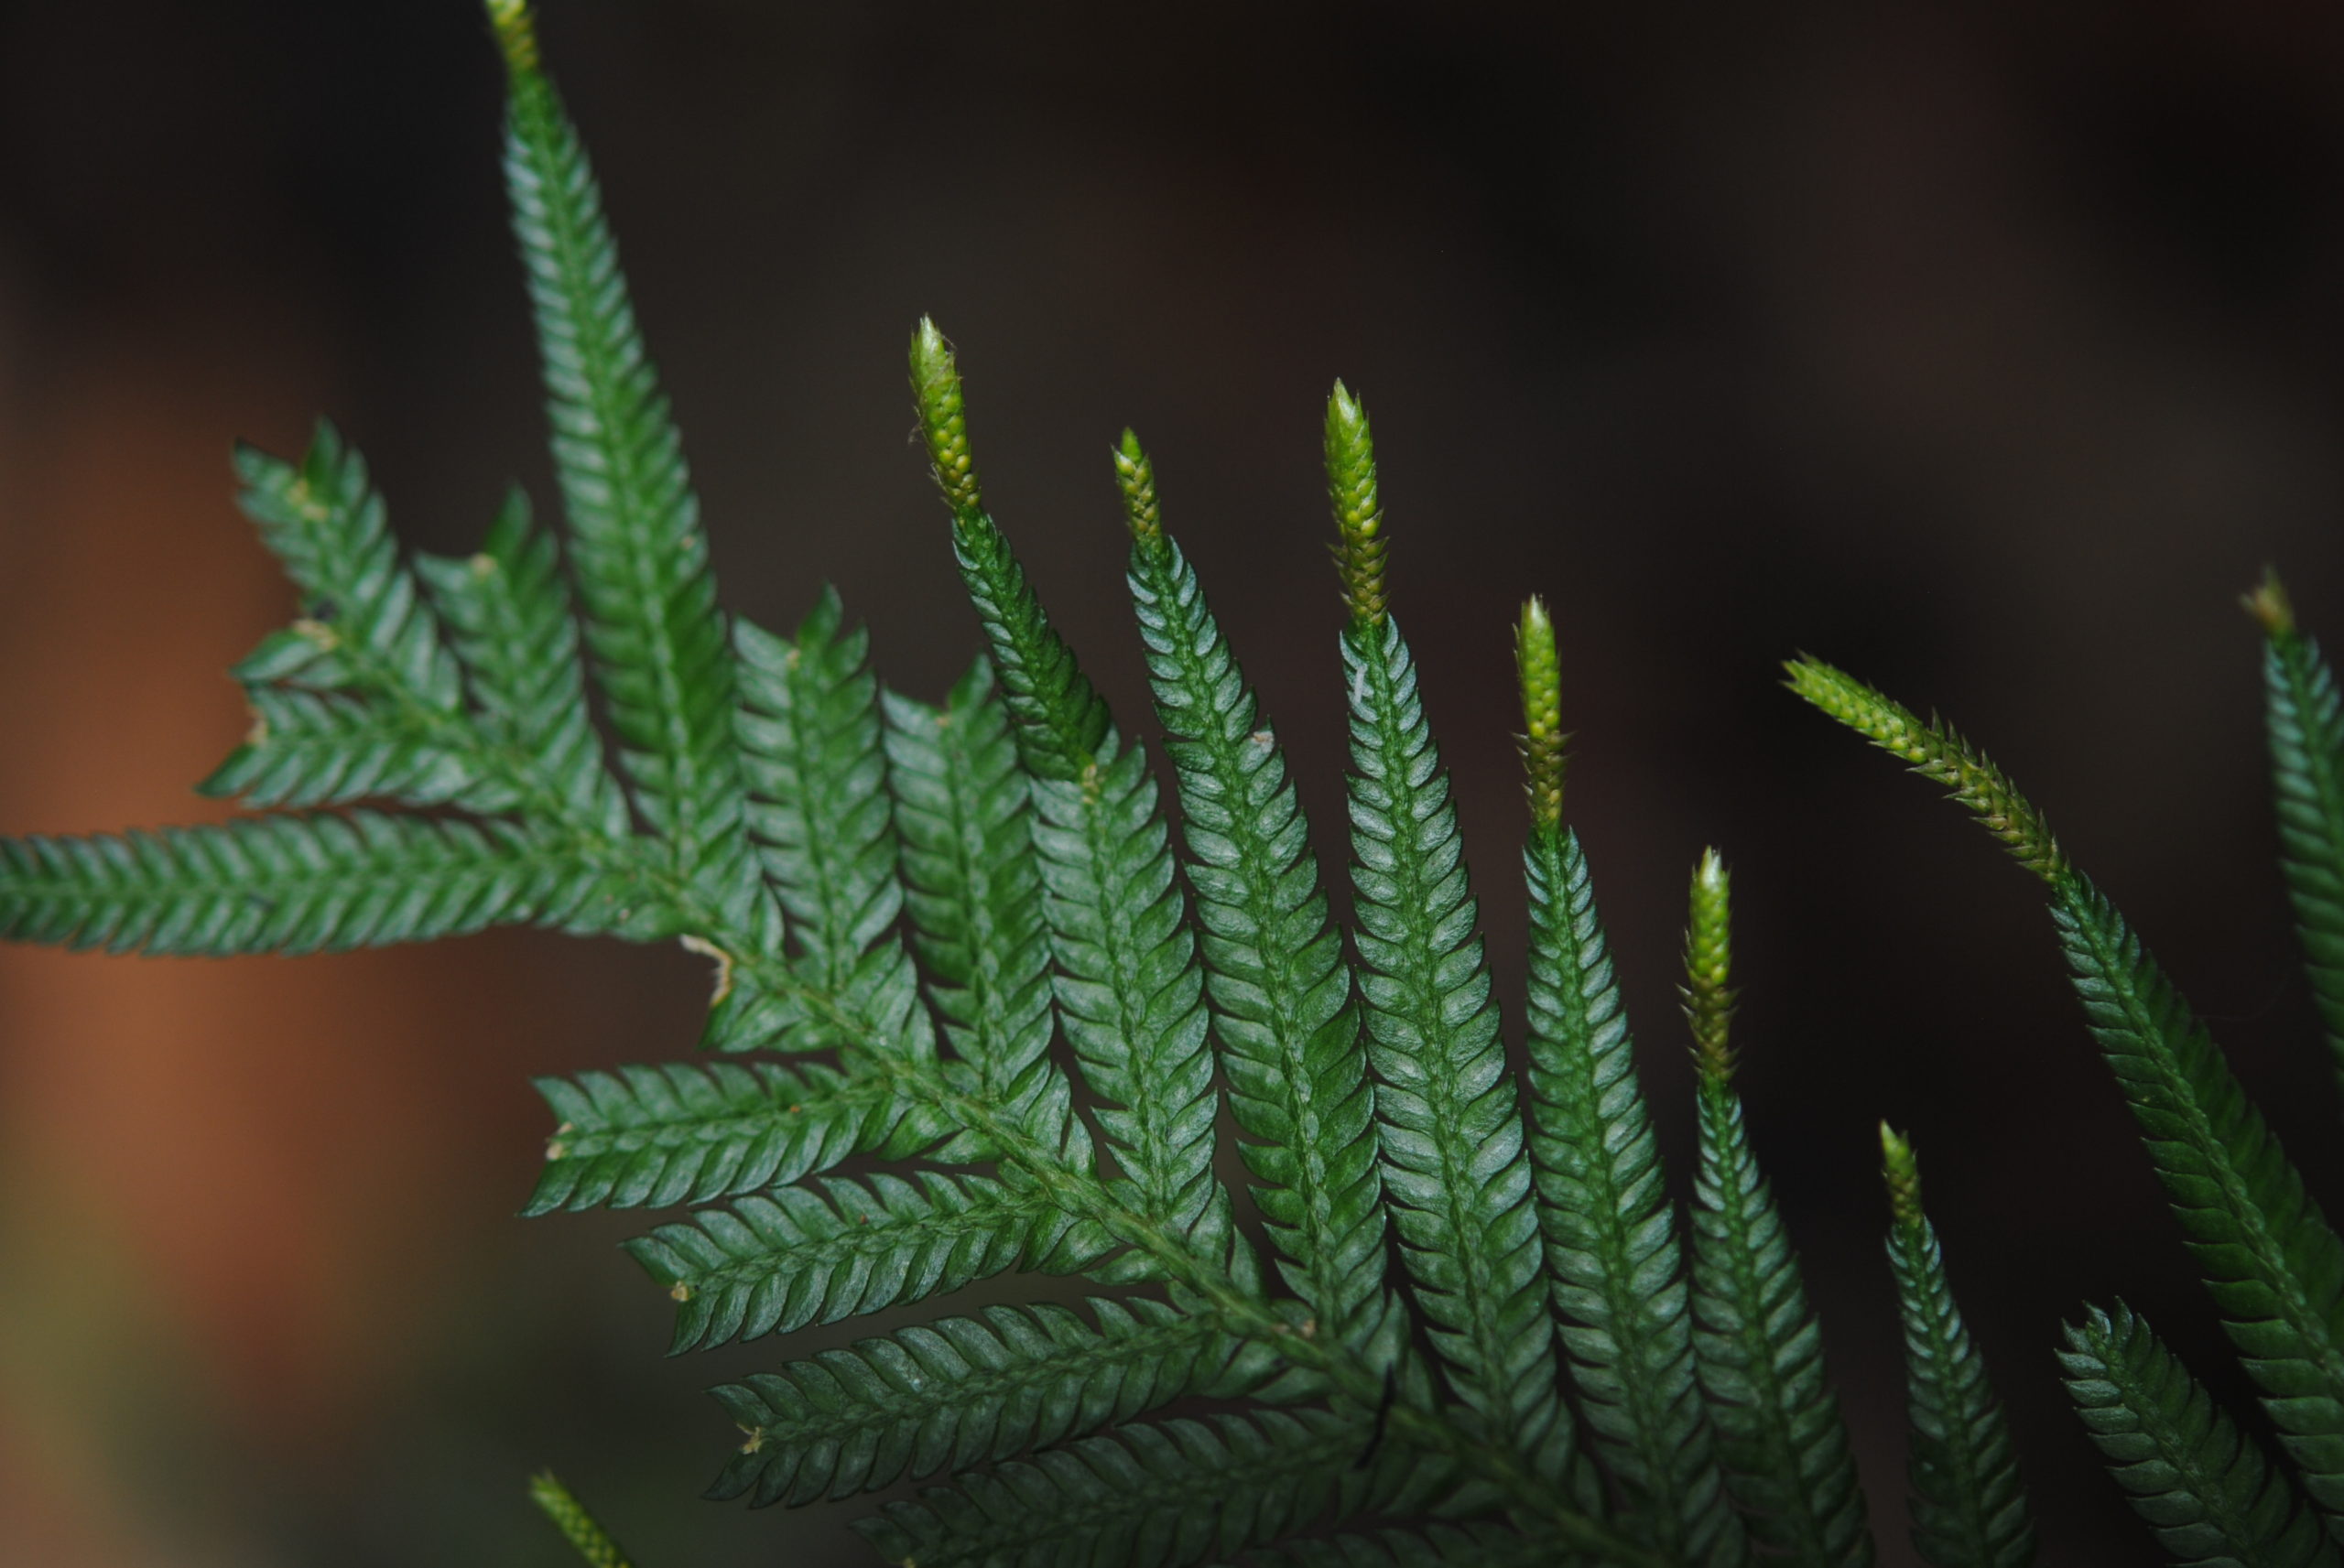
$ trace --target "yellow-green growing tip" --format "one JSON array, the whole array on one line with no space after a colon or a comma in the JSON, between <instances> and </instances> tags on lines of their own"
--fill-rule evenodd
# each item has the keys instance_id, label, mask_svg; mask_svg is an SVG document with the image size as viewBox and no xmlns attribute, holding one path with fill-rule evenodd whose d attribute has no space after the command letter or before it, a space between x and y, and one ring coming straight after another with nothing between
<instances>
[{"instance_id":1,"label":"yellow-green growing tip","mask_svg":"<svg viewBox=\"0 0 2344 1568\"><path fill-rule=\"evenodd\" d=\"M510 70L516 73L537 71L540 62L532 14L526 0L486 0L486 10Z\"/></svg>"},{"instance_id":2,"label":"yellow-green growing tip","mask_svg":"<svg viewBox=\"0 0 2344 1568\"><path fill-rule=\"evenodd\" d=\"M2266 568L2263 581L2242 598L2242 603L2268 635L2275 638L2292 635L2296 628L2291 601L2274 568Z\"/></svg>"},{"instance_id":3,"label":"yellow-green growing tip","mask_svg":"<svg viewBox=\"0 0 2344 1568\"><path fill-rule=\"evenodd\" d=\"M532 1477L528 1487L533 1499L590 1568L629 1568L628 1560L602 1528L551 1471L541 1472Z\"/></svg>"},{"instance_id":4,"label":"yellow-green growing tip","mask_svg":"<svg viewBox=\"0 0 2344 1568\"><path fill-rule=\"evenodd\" d=\"M964 394L952 349L931 318L922 316L912 336L909 352L910 374L923 435L931 459L934 479L958 522L973 522L982 512L982 494L967 435Z\"/></svg>"},{"instance_id":5,"label":"yellow-green growing tip","mask_svg":"<svg viewBox=\"0 0 2344 1568\"><path fill-rule=\"evenodd\" d=\"M1897 1132L1883 1118L1879 1128L1883 1162L1883 1176L1896 1224L1910 1227L1922 1221L1921 1185L1916 1155L1909 1138Z\"/></svg>"},{"instance_id":6,"label":"yellow-green growing tip","mask_svg":"<svg viewBox=\"0 0 2344 1568\"><path fill-rule=\"evenodd\" d=\"M1525 728L1518 741L1525 773L1525 789L1535 827L1544 832L1559 828L1563 810L1568 737L1561 729L1558 655L1552 622L1542 600L1536 594L1526 599L1515 629L1515 656Z\"/></svg>"},{"instance_id":7,"label":"yellow-green growing tip","mask_svg":"<svg viewBox=\"0 0 2344 1568\"><path fill-rule=\"evenodd\" d=\"M1386 611L1383 518L1372 434L1364 407L1338 379L1329 398L1325 422L1324 452L1329 500L1339 534L1335 553L1346 606L1355 625L1380 625Z\"/></svg>"},{"instance_id":8,"label":"yellow-green growing tip","mask_svg":"<svg viewBox=\"0 0 2344 1568\"><path fill-rule=\"evenodd\" d=\"M1119 491L1123 498L1126 525L1136 544L1154 545L1162 539L1160 514L1152 466L1134 430L1127 427L1113 456Z\"/></svg>"},{"instance_id":9,"label":"yellow-green growing tip","mask_svg":"<svg viewBox=\"0 0 2344 1568\"><path fill-rule=\"evenodd\" d=\"M1721 1085L1731 1079L1735 1059L1729 1042L1736 994L1731 988L1730 875L1718 850L1706 849L1691 877L1685 957L1687 982L1681 992L1685 1014L1693 1037L1696 1057L1705 1079Z\"/></svg>"}]
</instances>

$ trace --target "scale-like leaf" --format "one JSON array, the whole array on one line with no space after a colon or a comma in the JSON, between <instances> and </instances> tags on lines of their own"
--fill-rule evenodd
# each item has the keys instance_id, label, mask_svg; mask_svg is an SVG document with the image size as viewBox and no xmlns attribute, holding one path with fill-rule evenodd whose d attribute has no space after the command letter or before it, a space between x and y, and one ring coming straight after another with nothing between
<instances>
[{"instance_id":1,"label":"scale-like leaf","mask_svg":"<svg viewBox=\"0 0 2344 1568\"><path fill-rule=\"evenodd\" d=\"M1893 1218L1887 1248L1898 1291L1904 1342L1911 1448L1908 1457L1912 1539L1917 1552L1935 1568L2024 1568L2034 1559L2035 1534L2003 1413L1986 1379L1985 1368L1948 1285L1937 1234L1921 1208L1918 1168L1910 1143L1883 1123L1881 1131Z\"/></svg>"},{"instance_id":2,"label":"scale-like leaf","mask_svg":"<svg viewBox=\"0 0 2344 1568\"><path fill-rule=\"evenodd\" d=\"M580 1074L575 1079L539 1078L537 1087L558 1119L541 1175L524 1213L705 1203L799 1179L885 1145L904 1126L909 1108L893 1085L879 1077L855 1077L816 1064L795 1071L778 1065L719 1063L705 1066L679 1064Z\"/></svg>"},{"instance_id":3,"label":"scale-like leaf","mask_svg":"<svg viewBox=\"0 0 2344 1568\"><path fill-rule=\"evenodd\" d=\"M2244 1437L2143 1320L2120 1303L2113 1314L2091 1306L2083 1324L2067 1326L2067 1349L2058 1355L2079 1414L2134 1509L2178 1564L2243 1568L2325 1568L2337 1563L2337 1550L2314 1515L2301 1506L2283 1475L2269 1466L2257 1445Z\"/></svg>"},{"instance_id":4,"label":"scale-like leaf","mask_svg":"<svg viewBox=\"0 0 2344 1568\"><path fill-rule=\"evenodd\" d=\"M954 1318L863 1341L714 1391L749 1438L709 1491L713 1498L748 1495L753 1505L799 1504L1009 1457L1032 1446L1059 1443L1126 1421L1190 1393L1232 1396L1245 1391L1251 1357L1210 1314L1185 1314L1159 1302L1092 1300L1096 1327L1060 1305L991 1306L975 1317Z\"/></svg>"},{"instance_id":5,"label":"scale-like leaf","mask_svg":"<svg viewBox=\"0 0 2344 1568\"><path fill-rule=\"evenodd\" d=\"M657 1230L625 1244L628 1251L678 1303L675 1352L825 1323L926 1298L1047 1257L1070 1223L1046 1195L982 1177L955 1177L927 1171L916 1184L884 1173L863 1182L826 1177L818 1192L807 1186L783 1187Z\"/></svg>"},{"instance_id":6,"label":"scale-like leaf","mask_svg":"<svg viewBox=\"0 0 2344 1568\"><path fill-rule=\"evenodd\" d=\"M1410 650L1383 608L1381 510L1366 414L1338 383L1327 416L1327 468L1351 617L1340 643L1351 714L1350 795L1357 955L1376 1091L1384 1179L1407 1270L1454 1388L1492 1436L1540 1455L1541 1468L1558 1476L1568 1463L1568 1422L1559 1394L1529 1163L1512 1074L1508 1071L1448 780L1422 708Z\"/></svg>"},{"instance_id":7,"label":"scale-like leaf","mask_svg":"<svg viewBox=\"0 0 2344 1568\"><path fill-rule=\"evenodd\" d=\"M1812 1568L1863 1568L1875 1555L1844 1422L1825 1375L1820 1329L1772 1194L1748 1138L1741 1098L1732 1087L1730 881L1722 862L1713 849L1705 854L1693 878L1684 998L1700 1074L1698 1098L1699 1164L1692 1212L1694 1346L1730 1489L1759 1543Z\"/></svg>"},{"instance_id":8,"label":"scale-like leaf","mask_svg":"<svg viewBox=\"0 0 2344 1568\"><path fill-rule=\"evenodd\" d=\"M2314 642L2298 630L2287 596L2273 575L2248 600L2265 630L2266 722L2282 859L2314 998L2323 1022L2325 1039L2340 1080L2344 1080L2344 708L2331 671Z\"/></svg>"},{"instance_id":9,"label":"scale-like leaf","mask_svg":"<svg viewBox=\"0 0 2344 1568\"><path fill-rule=\"evenodd\" d=\"M1350 974L1285 758L1209 608L1192 567L1160 525L1152 467L1129 431L1115 457L1134 541L1128 574L1167 745L1178 779L1188 881L1194 891L1216 1035L1258 1207L1285 1261L1280 1271L1326 1332L1367 1349L1398 1322L1384 1283L1384 1227L1370 1078ZM1386 1346L1370 1351L1380 1361L1394 1352Z\"/></svg>"},{"instance_id":10,"label":"scale-like leaf","mask_svg":"<svg viewBox=\"0 0 2344 1568\"><path fill-rule=\"evenodd\" d=\"M931 1568L1047 1562L1056 1568L1174 1568L1228 1556L1304 1526L1327 1510L1348 1515L1373 1493L1377 1471L1357 1465L1369 1433L1366 1423L1306 1409L1127 1427L960 1478L957 1487L924 1490L915 1500L894 1503L860 1527L887 1561Z\"/></svg>"},{"instance_id":11,"label":"scale-like leaf","mask_svg":"<svg viewBox=\"0 0 2344 1568\"><path fill-rule=\"evenodd\" d=\"M593 908L615 893L565 858L547 853L515 830L357 811L343 815L258 816L223 824L85 837L35 837L0 840L0 936L18 941L174 956L331 951L461 935L501 923L593 924Z\"/></svg>"}]
</instances>

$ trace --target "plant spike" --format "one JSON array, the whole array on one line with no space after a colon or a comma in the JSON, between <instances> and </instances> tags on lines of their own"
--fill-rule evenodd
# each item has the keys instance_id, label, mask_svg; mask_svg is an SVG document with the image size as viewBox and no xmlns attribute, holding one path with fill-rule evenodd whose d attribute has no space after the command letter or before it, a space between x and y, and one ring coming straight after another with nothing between
<instances>
[{"instance_id":1,"label":"plant spike","mask_svg":"<svg viewBox=\"0 0 2344 1568\"><path fill-rule=\"evenodd\" d=\"M1875 1552L1839 1403L1825 1376L1820 1329L1771 1191L1749 1141L1741 1098L1731 1085L1737 1060L1729 1039L1736 993L1731 989L1730 878L1716 850L1709 849L1693 873L1683 999L1698 1068L1699 1164L1692 1216L1692 1302L1698 1366L1731 1492L1761 1546L1809 1568L1863 1568Z\"/></svg>"},{"instance_id":2,"label":"plant spike","mask_svg":"<svg viewBox=\"0 0 2344 1568\"><path fill-rule=\"evenodd\" d=\"M1105 706L1034 596L1016 557L982 504L968 442L963 393L955 358L933 322L924 317L911 341L912 380L939 489L950 510L964 581L986 632L997 678L1034 790L1034 842L1042 862L1045 912L1059 971L1055 987L1060 1018L1090 1086L1109 1102L1098 1114L1141 1210L1213 1249L1249 1256L1211 1167L1217 1107L1199 966L1170 855L1169 836L1142 746L1123 746ZM1153 1266L1134 1254L1130 1264L1144 1276Z\"/></svg>"},{"instance_id":3,"label":"plant spike","mask_svg":"<svg viewBox=\"0 0 2344 1568\"><path fill-rule=\"evenodd\" d=\"M605 1530L552 1472L545 1470L530 1479L530 1497L590 1568L631 1568L627 1559Z\"/></svg>"},{"instance_id":4,"label":"plant spike","mask_svg":"<svg viewBox=\"0 0 2344 1568\"><path fill-rule=\"evenodd\" d=\"M668 848L669 870L691 891L698 925L757 906L761 935L777 946L779 917L765 890L745 825L746 789L733 745L734 676L699 514L677 433L645 352L587 155L540 65L530 9L524 0L489 0L489 13L508 66L506 178L542 350L555 463L568 511L570 551L591 646L638 809Z\"/></svg>"},{"instance_id":5,"label":"plant spike","mask_svg":"<svg viewBox=\"0 0 2344 1568\"><path fill-rule=\"evenodd\" d=\"M2307 976L2340 1087L2344 1085L2344 708L2331 671L2314 641L2301 633L2284 586L2273 572L2245 600L2265 633L2266 724L2284 869L2305 955Z\"/></svg>"},{"instance_id":6,"label":"plant spike","mask_svg":"<svg viewBox=\"0 0 2344 1568\"><path fill-rule=\"evenodd\" d=\"M2247 1568L2334 1568L2338 1552L2315 1515L2302 1507L2284 1475L2270 1466L2257 1444L2243 1435L2143 1321L2120 1302L2114 1314L2089 1306L2084 1323L2067 1326L2067 1349L2058 1353L2078 1412L2138 1515L2154 1529L2161 1545L2185 1568L2230 1564Z\"/></svg>"},{"instance_id":7,"label":"plant spike","mask_svg":"<svg viewBox=\"0 0 2344 1568\"><path fill-rule=\"evenodd\" d=\"M1925 725L1873 689L1811 660L1791 665L1793 688L1885 747L1934 761L1916 769L1946 782L2052 886L2052 915L2087 1022L2142 1129L2143 1142L2241 1357L2311 1495L2339 1529L2344 1529L2344 1243L2340 1241L2208 1034L2111 901L2057 854L2035 813L1991 763L1938 725Z\"/></svg>"},{"instance_id":8,"label":"plant spike","mask_svg":"<svg viewBox=\"0 0 2344 1568\"><path fill-rule=\"evenodd\" d=\"M2034 1557L2035 1537L2005 1421L1948 1282L1937 1237L1922 1209L1918 1165L1911 1143L1883 1121L1880 1130L1892 1217L1887 1249L1897 1285L1904 1336L1911 1449L1908 1460L1913 1545L1936 1568L2024 1568Z\"/></svg>"},{"instance_id":9,"label":"plant spike","mask_svg":"<svg viewBox=\"0 0 2344 1568\"><path fill-rule=\"evenodd\" d=\"M1338 556L1351 615L1340 639L1351 712L1350 799L1359 981L1365 1006L1384 1181L1405 1261L1452 1386L1493 1441L1516 1445L1547 1476L1559 1481L1572 1468L1569 1428L1556 1380L1554 1334L1540 1271L1538 1218L1514 1078L1507 1067L1448 779L1421 706L1412 654L1384 604L1381 515L1366 411L1339 384L1327 410L1327 470L1341 544Z\"/></svg>"},{"instance_id":10,"label":"plant spike","mask_svg":"<svg viewBox=\"0 0 2344 1568\"><path fill-rule=\"evenodd\" d=\"M1282 751L1210 610L1192 566L1163 530L1152 465L1128 429L1113 458L1133 545L1127 573L1156 698L1179 789L1188 860L1217 1033L1256 1202L1284 1260L1280 1269L1321 1332L1362 1349L1380 1367L1398 1352L1392 1335L1405 1328L1384 1283L1384 1228L1375 1152L1373 1105L1351 980Z\"/></svg>"},{"instance_id":11,"label":"plant spike","mask_svg":"<svg viewBox=\"0 0 2344 1568\"><path fill-rule=\"evenodd\" d=\"M1551 623L1541 601L1528 600L1514 631L1525 729L1522 743L1533 829L1524 856L1530 922L1528 988L1531 1142L1547 1269L1584 1419L1608 1467L1623 1483L1636 1523L1666 1556L1688 1563L1736 1564L1747 1558L1748 1540L1727 1491L1699 1395L1680 1243L1644 1102L1582 849L1560 818L1565 780L1557 657Z\"/></svg>"}]
</instances>

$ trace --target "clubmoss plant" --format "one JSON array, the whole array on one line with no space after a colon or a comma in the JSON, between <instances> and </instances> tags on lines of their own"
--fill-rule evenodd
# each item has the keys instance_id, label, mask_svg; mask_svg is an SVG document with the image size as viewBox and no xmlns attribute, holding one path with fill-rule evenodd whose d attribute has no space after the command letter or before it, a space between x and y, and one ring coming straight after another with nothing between
<instances>
[{"instance_id":1,"label":"clubmoss plant","mask_svg":"<svg viewBox=\"0 0 2344 1568\"><path fill-rule=\"evenodd\" d=\"M700 1058L541 1081L555 1123L529 1210L678 1209L628 1249L674 1305L676 1351L843 1321L1017 1271L1084 1282L867 1338L714 1390L737 1433L711 1495L794 1505L926 1481L863 1521L881 1554L908 1565L1421 1564L1862 1568L1876 1551L1813 1311L1735 1092L1730 879L1714 850L1694 871L1685 960L1699 1152L1687 1212L1669 1195L1584 851L1568 819L1562 672L1546 609L1531 598L1514 628L1528 813L1526 1071L1511 1069L1449 782L1417 684L1366 407L1338 382L1324 423L1349 729L1351 928L1339 926L1281 747L1176 539L1150 457L1129 430L1109 454L1131 546L1126 578L1182 829L1176 840L1141 730L1120 724L1051 623L981 487L956 354L929 320L911 339L913 397L984 652L939 704L882 688L840 600L826 589L787 637L723 615L688 469L642 341L583 150L545 70L526 0L489 0L509 83L505 172L538 337L566 525L557 538L516 492L468 558L402 555L358 455L325 427L299 462L239 453L244 505L299 589L299 614L237 666L255 724L203 787L255 809L224 826L0 843L0 935L160 956L337 949L533 923L586 936L681 943L715 974ZM2344 1251L2217 1051L2113 907L2067 860L2038 814L1974 747L1824 664L1798 660L1792 687L1951 790L2051 892L2053 919L2087 1011L2309 1505L2127 1310L2089 1309L2060 1355L2078 1409L2134 1506L2178 1562L2332 1565L2344 1517ZM1913 1543L1935 1568L2024 1568L2034 1544L2013 1446L1949 1286L1908 1141L1883 1128L1891 1261L1905 1328ZM2251 600L2267 633L2270 721L2288 874L2339 1070L2344 1070L2344 719L2332 680L2273 579ZM551 1476L531 1492L588 1563L625 1559Z\"/></svg>"}]
</instances>

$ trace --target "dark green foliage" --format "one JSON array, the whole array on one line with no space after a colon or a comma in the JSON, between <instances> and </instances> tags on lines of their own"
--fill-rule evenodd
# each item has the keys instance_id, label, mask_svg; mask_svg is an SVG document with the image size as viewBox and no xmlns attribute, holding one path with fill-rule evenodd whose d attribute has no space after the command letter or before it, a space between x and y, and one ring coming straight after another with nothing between
<instances>
[{"instance_id":1,"label":"dark green foliage","mask_svg":"<svg viewBox=\"0 0 2344 1568\"><path fill-rule=\"evenodd\" d=\"M2306 961L2306 971L2339 1081L2344 1081L2344 709L2331 672L2314 641L2298 632L2288 600L2273 575L2247 601L2267 631L2264 665L2266 720L2282 861Z\"/></svg>"},{"instance_id":2,"label":"dark green foliage","mask_svg":"<svg viewBox=\"0 0 2344 1568\"><path fill-rule=\"evenodd\" d=\"M2165 1550L2180 1564L2236 1564L2240 1568L2301 1568L2337 1562L2336 1547L2254 1444L2244 1437L2143 1322L2120 1303L2113 1314L2090 1307L2083 1323L2067 1327L2067 1349L2058 1355L2078 1412L2138 1515L2152 1526Z\"/></svg>"},{"instance_id":3,"label":"dark green foliage","mask_svg":"<svg viewBox=\"0 0 2344 1568\"><path fill-rule=\"evenodd\" d=\"M1193 1393L1241 1394L1249 1379L1240 1344L1206 1314L1185 1315L1145 1298L1125 1303L1101 1299L1090 1303L1096 1327L1063 1306L993 1307L972 1318L949 1319L862 1342L714 1392L750 1438L710 1491L719 1498L747 1495L754 1504L798 1503L882 1487L906 1476L919 1479L946 1467L958 1470L1098 1431Z\"/></svg>"},{"instance_id":4,"label":"dark green foliage","mask_svg":"<svg viewBox=\"0 0 2344 1568\"><path fill-rule=\"evenodd\" d=\"M1883 1125L1882 1130L1894 1216L1887 1249L1898 1292L1904 1333L1911 1448L1908 1462L1913 1545L1934 1568L2023 1568L2034 1559L2035 1536L2004 1416L1987 1381L1984 1366L1949 1288L1937 1234L1920 1207L1918 1177L1910 1145Z\"/></svg>"},{"instance_id":5,"label":"dark green foliage","mask_svg":"<svg viewBox=\"0 0 2344 1568\"><path fill-rule=\"evenodd\" d=\"M604 1530L551 1472L544 1472L532 1478L530 1486L532 1498L590 1568L631 1568L626 1559Z\"/></svg>"}]
</instances>

